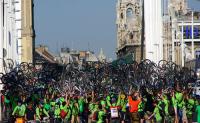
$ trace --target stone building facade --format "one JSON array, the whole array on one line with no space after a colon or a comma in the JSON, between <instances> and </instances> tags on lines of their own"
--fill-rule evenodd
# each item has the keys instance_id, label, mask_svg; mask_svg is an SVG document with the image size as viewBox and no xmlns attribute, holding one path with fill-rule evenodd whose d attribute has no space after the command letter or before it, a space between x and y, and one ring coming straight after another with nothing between
<instances>
[{"instance_id":1,"label":"stone building facade","mask_svg":"<svg viewBox=\"0 0 200 123\"><path fill-rule=\"evenodd\" d=\"M21 60L22 62L26 62L33 63L33 58L35 46L35 38L34 21L34 1L32 0L21 0L22 2L21 9L22 7L22 37L21 41L22 47L22 56Z\"/></svg>"},{"instance_id":2,"label":"stone building facade","mask_svg":"<svg viewBox=\"0 0 200 123\"><path fill-rule=\"evenodd\" d=\"M185 62L195 59L196 59L196 53L194 52L198 52L200 48L200 16L199 12L191 10L188 5L188 1L186 0L171 0L168 4L169 13L164 16L163 23L165 26L163 36L164 34L164 41L166 46L165 47L164 52L167 50L165 57L166 60L171 60L177 64L180 65L184 66Z\"/></svg>"},{"instance_id":3,"label":"stone building facade","mask_svg":"<svg viewBox=\"0 0 200 123\"><path fill-rule=\"evenodd\" d=\"M117 18L116 22L117 26L117 54L118 58L123 57L129 54L131 54L133 55L135 60L138 61L140 60L141 52L140 53L141 49L141 17L142 19L141 12L141 1L139 0L118 0L117 7Z\"/></svg>"},{"instance_id":4,"label":"stone building facade","mask_svg":"<svg viewBox=\"0 0 200 123\"><path fill-rule=\"evenodd\" d=\"M162 27L163 36L162 34L163 42L163 59L168 61L172 61L179 65L182 65L189 60L195 59L200 51L200 12L190 10L188 4L188 0L168 0L162 3L164 7L163 12L162 23L163 29ZM142 0L118 0L117 7L117 22L116 20L117 28L117 54L118 58L124 57L128 54L133 54L136 61L140 61L141 51L142 15ZM145 51L145 40L144 42L143 54ZM144 58L145 60L145 55Z\"/></svg>"}]
</instances>

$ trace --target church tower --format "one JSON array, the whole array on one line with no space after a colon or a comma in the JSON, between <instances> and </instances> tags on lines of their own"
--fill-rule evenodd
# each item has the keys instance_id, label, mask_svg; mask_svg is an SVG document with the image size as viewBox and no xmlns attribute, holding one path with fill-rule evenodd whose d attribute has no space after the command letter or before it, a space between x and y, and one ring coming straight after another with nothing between
<instances>
[{"instance_id":1,"label":"church tower","mask_svg":"<svg viewBox=\"0 0 200 123\"><path fill-rule=\"evenodd\" d=\"M134 58L135 59L133 60L140 61L141 51L141 33L142 25L141 27L142 17L142 9L141 0L118 0L117 7L117 18L116 22L117 26L117 54L118 58L126 56L131 54Z\"/></svg>"}]
</instances>

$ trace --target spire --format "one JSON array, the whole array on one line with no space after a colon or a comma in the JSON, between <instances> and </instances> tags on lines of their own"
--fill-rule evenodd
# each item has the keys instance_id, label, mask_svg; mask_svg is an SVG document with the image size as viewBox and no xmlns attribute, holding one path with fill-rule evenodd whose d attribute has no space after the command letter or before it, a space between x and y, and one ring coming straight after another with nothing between
<instances>
[{"instance_id":1,"label":"spire","mask_svg":"<svg viewBox=\"0 0 200 123\"><path fill-rule=\"evenodd\" d=\"M106 61L106 57L104 53L102 48L101 48L98 58L100 62L102 62Z\"/></svg>"}]
</instances>

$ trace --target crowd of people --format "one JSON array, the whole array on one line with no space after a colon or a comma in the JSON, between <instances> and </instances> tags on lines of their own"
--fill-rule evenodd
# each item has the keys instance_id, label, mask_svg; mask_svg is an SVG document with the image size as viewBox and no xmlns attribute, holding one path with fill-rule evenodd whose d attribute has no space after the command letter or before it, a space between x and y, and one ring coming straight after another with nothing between
<instances>
[{"instance_id":1,"label":"crowd of people","mask_svg":"<svg viewBox=\"0 0 200 123\"><path fill-rule=\"evenodd\" d=\"M131 87L128 94L121 92L117 93L111 92L106 92L102 95L94 90L90 92L85 93L71 92L66 92L65 94L54 91L51 89L44 90L42 95L36 92L30 95L26 95L22 93L18 92L13 93L9 93L2 92L3 94L1 98L2 101L4 118L7 118L9 123L15 122L18 123L42 123L40 122L47 123L194 123L192 122L200 123L200 100L196 98L192 95L191 91L181 88L181 86L177 86L172 89L166 92L162 91L155 91L149 92L144 86L139 89L135 89Z\"/></svg>"}]
</instances>

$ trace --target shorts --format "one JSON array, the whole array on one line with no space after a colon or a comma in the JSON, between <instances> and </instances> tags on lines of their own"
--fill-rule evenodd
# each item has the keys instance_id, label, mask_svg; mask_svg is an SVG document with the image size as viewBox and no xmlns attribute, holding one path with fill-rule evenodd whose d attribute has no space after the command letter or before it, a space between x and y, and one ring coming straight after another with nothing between
<instances>
[{"instance_id":1,"label":"shorts","mask_svg":"<svg viewBox=\"0 0 200 123\"><path fill-rule=\"evenodd\" d=\"M135 123L139 123L140 122L138 112L133 112L135 113L131 113L131 121Z\"/></svg>"}]
</instances>

